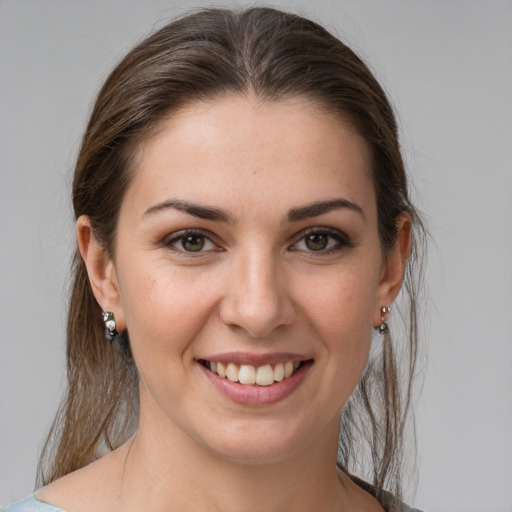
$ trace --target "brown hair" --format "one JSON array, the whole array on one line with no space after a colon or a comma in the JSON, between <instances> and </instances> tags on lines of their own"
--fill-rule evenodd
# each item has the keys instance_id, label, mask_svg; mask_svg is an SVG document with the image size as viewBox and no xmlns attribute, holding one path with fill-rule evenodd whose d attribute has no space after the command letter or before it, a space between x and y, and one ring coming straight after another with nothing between
<instances>
[{"instance_id":1,"label":"brown hair","mask_svg":"<svg viewBox=\"0 0 512 512\"><path fill-rule=\"evenodd\" d=\"M270 101L300 95L352 123L371 148L373 178L377 199L379 231L384 253L394 245L396 237L396 216L405 211L411 216L416 234L422 234L421 223L409 199L406 176L399 146L395 117L384 92L365 64L347 46L316 23L295 15L268 8L253 8L241 11L205 9L173 21L143 41L127 54L111 74L99 93L81 145L73 181L73 203L75 216L89 215L94 235L113 257L119 207L134 171L131 167L136 149L170 113L192 102L225 93L245 94L251 92L261 99ZM73 263L71 296L69 310L67 356L68 391L49 434L40 462L39 482L45 484L93 461L101 448L114 449L130 436L137 417L137 374L132 361L105 341L100 309L91 291L85 267L77 250ZM418 333L416 311L417 281L412 270L417 256L413 239L413 253L408 265L404 290L408 297L408 309L401 314L408 326L401 354L406 359L403 372L400 376L392 341L387 336L378 354L371 358L357 388L343 410L339 442L339 466L348 473L360 465L358 446L366 447L371 461L370 474L363 475L379 489L385 488L400 495L404 427L410 403L412 378L415 370Z\"/></svg>"}]
</instances>

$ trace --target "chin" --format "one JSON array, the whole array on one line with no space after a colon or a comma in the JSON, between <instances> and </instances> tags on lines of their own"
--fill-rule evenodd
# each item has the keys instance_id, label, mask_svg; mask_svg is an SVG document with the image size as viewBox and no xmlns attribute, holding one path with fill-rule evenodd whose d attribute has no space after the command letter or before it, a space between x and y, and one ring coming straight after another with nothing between
<instances>
[{"instance_id":1,"label":"chin","mask_svg":"<svg viewBox=\"0 0 512 512\"><path fill-rule=\"evenodd\" d=\"M215 455L235 463L252 466L279 463L293 457L308 446L315 443L314 439L309 439L304 431L300 432L293 428L289 423L285 426L281 423L272 426L273 422L262 424L262 422L255 422L249 425L244 421L237 425L231 425L230 428L216 435L211 431L207 439L203 438L203 443Z\"/></svg>"},{"instance_id":2,"label":"chin","mask_svg":"<svg viewBox=\"0 0 512 512\"><path fill-rule=\"evenodd\" d=\"M292 457L297 450L297 446L292 447L268 444L264 447L260 444L256 445L252 445L252 443L242 442L232 444L228 447L223 446L221 447L213 448L214 453L219 457L240 465L252 466L267 465L282 462Z\"/></svg>"}]
</instances>

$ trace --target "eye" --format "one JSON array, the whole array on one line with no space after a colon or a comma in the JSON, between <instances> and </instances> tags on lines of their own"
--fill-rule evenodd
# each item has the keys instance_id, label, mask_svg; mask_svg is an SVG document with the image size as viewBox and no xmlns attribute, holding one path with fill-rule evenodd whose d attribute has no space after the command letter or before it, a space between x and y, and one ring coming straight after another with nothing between
<instances>
[{"instance_id":1,"label":"eye","mask_svg":"<svg viewBox=\"0 0 512 512\"><path fill-rule=\"evenodd\" d=\"M353 245L345 234L336 230L328 229L320 229L316 228L308 231L292 246L291 250L296 250L308 252L328 253L340 250L344 247Z\"/></svg>"},{"instance_id":2,"label":"eye","mask_svg":"<svg viewBox=\"0 0 512 512\"><path fill-rule=\"evenodd\" d=\"M304 237L304 241L307 248L314 251L319 251L324 250L329 247L329 243L330 241L329 236L323 233L317 233L315 234L310 234Z\"/></svg>"},{"instance_id":3,"label":"eye","mask_svg":"<svg viewBox=\"0 0 512 512\"><path fill-rule=\"evenodd\" d=\"M218 246L207 236L204 233L192 231L184 231L173 236L165 245L172 247L176 251L191 253L195 253L218 250Z\"/></svg>"}]
</instances>

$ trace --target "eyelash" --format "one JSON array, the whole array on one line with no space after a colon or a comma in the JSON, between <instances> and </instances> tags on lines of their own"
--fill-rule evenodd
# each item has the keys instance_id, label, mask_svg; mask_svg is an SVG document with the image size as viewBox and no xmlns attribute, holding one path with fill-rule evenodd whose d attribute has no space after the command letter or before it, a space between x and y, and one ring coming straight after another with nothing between
<instances>
[{"instance_id":1,"label":"eyelash","mask_svg":"<svg viewBox=\"0 0 512 512\"><path fill-rule=\"evenodd\" d=\"M290 246L289 251L301 251L308 253L312 256L318 256L332 254L340 251L346 247L354 247L354 243L350 241L349 237L344 233L334 229L318 227L319 228L310 228L302 232L300 237ZM184 230L172 235L172 237L166 240L163 245L173 249L177 254L184 255L188 257L201 257L206 252L223 250L211 239L213 238L203 231L197 230ZM295 247L300 243L307 243L307 236L317 236L324 235L336 242L333 244L329 242L326 249L315 250L306 248L300 249ZM186 239L192 237L197 237L202 239L204 244L210 243L216 248L204 250L202 246L198 251L187 251L183 246ZM182 248L175 247L180 241L182 245Z\"/></svg>"}]
</instances>

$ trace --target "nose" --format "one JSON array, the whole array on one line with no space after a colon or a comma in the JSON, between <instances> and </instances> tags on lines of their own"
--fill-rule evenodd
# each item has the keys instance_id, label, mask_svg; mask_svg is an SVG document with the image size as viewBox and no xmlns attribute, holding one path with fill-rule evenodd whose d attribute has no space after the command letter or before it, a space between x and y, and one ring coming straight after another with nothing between
<instances>
[{"instance_id":1,"label":"nose","mask_svg":"<svg viewBox=\"0 0 512 512\"><path fill-rule=\"evenodd\" d=\"M276 329L291 324L295 317L295 310L291 294L290 283L274 257L269 254L254 253L241 255L232 263L227 290L220 307L220 316L223 323L231 327L243 330L250 336L256 338L263 338L272 334Z\"/></svg>"}]
</instances>

